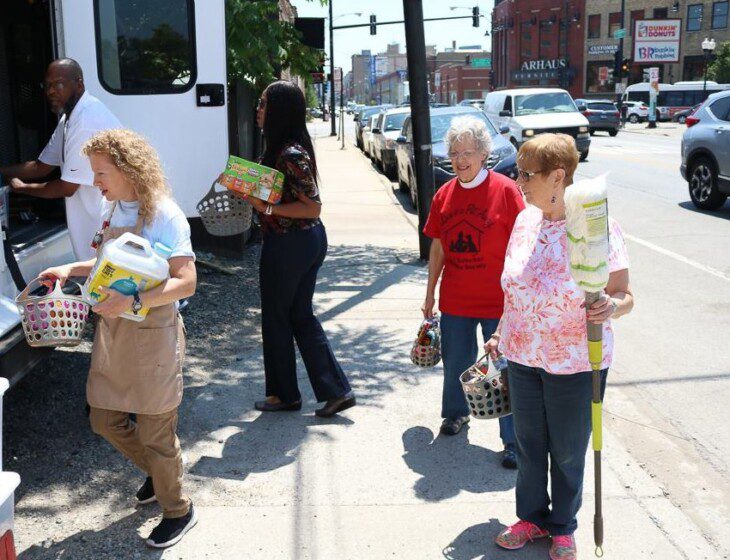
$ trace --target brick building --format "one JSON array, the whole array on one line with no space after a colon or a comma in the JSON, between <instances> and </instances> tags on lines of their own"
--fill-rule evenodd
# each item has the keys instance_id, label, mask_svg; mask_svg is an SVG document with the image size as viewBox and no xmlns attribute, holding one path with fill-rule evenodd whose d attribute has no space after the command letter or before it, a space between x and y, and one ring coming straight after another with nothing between
<instances>
[{"instance_id":1,"label":"brick building","mask_svg":"<svg viewBox=\"0 0 730 560\"><path fill-rule=\"evenodd\" d=\"M485 97L490 90L489 68L477 68L461 63L448 63L439 67L434 74L434 87L435 101L443 103L455 104L464 99L480 99Z\"/></svg>"},{"instance_id":2,"label":"brick building","mask_svg":"<svg viewBox=\"0 0 730 560\"><path fill-rule=\"evenodd\" d=\"M620 0L586 0L586 40L585 94L591 96L613 93L616 89L613 77L615 51L619 41L612 36L616 29L625 28L627 33L624 41L623 58L631 60L628 85L643 81L643 70L651 66L659 67L660 82L671 83L682 81L699 80L703 78L705 61L701 46L704 37L713 37L718 44L724 41L730 41L729 16L729 1L704 1L699 0L665 1L658 6L656 0L626 0L623 27L621 21ZM644 19L667 20L680 20L681 26L678 61L663 63L634 63L633 36L636 21Z\"/></svg>"},{"instance_id":3,"label":"brick building","mask_svg":"<svg viewBox=\"0 0 730 560\"><path fill-rule=\"evenodd\" d=\"M585 0L496 0L492 15L492 41L494 89L536 86L565 87L575 98L582 95L584 82Z\"/></svg>"}]
</instances>

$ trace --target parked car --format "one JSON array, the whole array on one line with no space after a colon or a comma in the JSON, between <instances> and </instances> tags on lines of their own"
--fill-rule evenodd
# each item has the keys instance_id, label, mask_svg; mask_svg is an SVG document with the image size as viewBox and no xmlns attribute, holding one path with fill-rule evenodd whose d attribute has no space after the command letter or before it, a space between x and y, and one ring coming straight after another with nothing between
<instances>
[{"instance_id":1,"label":"parked car","mask_svg":"<svg viewBox=\"0 0 730 560\"><path fill-rule=\"evenodd\" d=\"M313 107L308 109L309 113L312 118L322 118L323 114L322 110L317 107Z\"/></svg>"},{"instance_id":2,"label":"parked car","mask_svg":"<svg viewBox=\"0 0 730 560\"><path fill-rule=\"evenodd\" d=\"M682 110L677 112L673 115L672 120L681 124L685 124L686 120L686 117L691 115L701 107L703 103L699 103L690 108Z\"/></svg>"},{"instance_id":3,"label":"parked car","mask_svg":"<svg viewBox=\"0 0 730 560\"><path fill-rule=\"evenodd\" d=\"M646 121L648 118L649 107L644 102L638 101L623 101L623 107L625 107L626 119L627 120L632 123L638 123Z\"/></svg>"},{"instance_id":4,"label":"parked car","mask_svg":"<svg viewBox=\"0 0 730 560\"><path fill-rule=\"evenodd\" d=\"M483 98L478 98L474 99L465 99L459 102L457 106L471 106L475 107L479 109L483 109L486 100Z\"/></svg>"},{"instance_id":5,"label":"parked car","mask_svg":"<svg viewBox=\"0 0 730 560\"><path fill-rule=\"evenodd\" d=\"M367 126L363 128L363 151L371 160L373 156L372 151L372 129L375 125L379 117L379 113L370 117L370 122Z\"/></svg>"},{"instance_id":6,"label":"parked car","mask_svg":"<svg viewBox=\"0 0 730 560\"><path fill-rule=\"evenodd\" d=\"M385 106L379 105L377 106L367 106L363 108L357 113L355 120L357 124L355 133L356 141L356 145L362 150L364 147L362 134L364 126L368 125L372 116L379 113Z\"/></svg>"},{"instance_id":7,"label":"parked car","mask_svg":"<svg viewBox=\"0 0 730 560\"><path fill-rule=\"evenodd\" d=\"M705 210L715 210L722 206L730 193L730 91L723 91L711 95L693 115L686 117L687 130L684 132L681 145L682 163L680 169L682 176L688 183L690 197L696 207Z\"/></svg>"},{"instance_id":8,"label":"parked car","mask_svg":"<svg viewBox=\"0 0 730 560\"><path fill-rule=\"evenodd\" d=\"M410 108L391 108L380 113L379 117L372 130L372 155L377 167L383 171L387 177L395 177L397 172L395 154L396 140L400 135L405 120L410 114Z\"/></svg>"},{"instance_id":9,"label":"parked car","mask_svg":"<svg viewBox=\"0 0 730 560\"><path fill-rule=\"evenodd\" d=\"M590 143L589 122L578 110L577 106L568 92L558 88L519 88L492 92L487 95L484 111L497 125L509 127L509 139L517 149L527 140L538 134L547 132L568 134L574 138L582 161L588 157Z\"/></svg>"},{"instance_id":10,"label":"parked car","mask_svg":"<svg viewBox=\"0 0 730 560\"><path fill-rule=\"evenodd\" d=\"M612 137L617 135L620 127L620 114L614 103L610 100L576 99L575 102L580 112L588 119L589 125L589 132L592 136L596 131L606 131Z\"/></svg>"},{"instance_id":11,"label":"parked car","mask_svg":"<svg viewBox=\"0 0 730 560\"><path fill-rule=\"evenodd\" d=\"M485 122L492 138L492 150L488 159L485 163L485 167L514 179L517 175L516 162L516 150L483 112L471 106L463 107L454 107L436 108L431 111L432 154L433 158L435 184L437 189L455 176L444 139L446 133L453 119L467 115ZM396 154L398 179L400 190L409 193L413 206L417 208L417 193L414 169L414 159L412 141L411 116L405 119L401 133L397 140Z\"/></svg>"}]
</instances>

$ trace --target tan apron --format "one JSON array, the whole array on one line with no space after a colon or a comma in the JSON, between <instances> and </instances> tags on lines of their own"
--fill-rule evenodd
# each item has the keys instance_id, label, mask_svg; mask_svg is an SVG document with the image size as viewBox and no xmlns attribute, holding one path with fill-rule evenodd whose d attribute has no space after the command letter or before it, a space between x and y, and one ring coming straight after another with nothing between
<instances>
[{"instance_id":1,"label":"tan apron","mask_svg":"<svg viewBox=\"0 0 730 560\"><path fill-rule=\"evenodd\" d=\"M183 385L182 368L185 351L185 339L182 319L177 311L175 303L151 309L143 322L137 322L121 318L111 319L97 316L90 371L87 382L87 400L91 407L117 411L144 414L161 414L175 409L181 402ZM144 221L140 215L134 228L105 228L97 252L99 256L103 244L130 231L140 236Z\"/></svg>"}]
</instances>

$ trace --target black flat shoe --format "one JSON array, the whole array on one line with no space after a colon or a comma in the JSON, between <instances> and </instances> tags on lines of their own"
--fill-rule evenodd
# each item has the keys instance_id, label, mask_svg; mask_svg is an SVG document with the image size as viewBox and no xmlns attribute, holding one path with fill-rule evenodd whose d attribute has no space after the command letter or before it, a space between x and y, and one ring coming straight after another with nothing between
<instances>
[{"instance_id":1,"label":"black flat shoe","mask_svg":"<svg viewBox=\"0 0 730 560\"><path fill-rule=\"evenodd\" d=\"M255 409L264 412L296 411L300 410L302 406L301 400L295 401L291 403L286 403L282 402L278 403L270 403L265 400L261 401L255 401Z\"/></svg>"},{"instance_id":2,"label":"black flat shoe","mask_svg":"<svg viewBox=\"0 0 730 560\"><path fill-rule=\"evenodd\" d=\"M445 418L442 422L440 429L440 433L444 435L457 435L464 425L470 421L470 416L463 416L465 417L449 418Z\"/></svg>"},{"instance_id":3,"label":"black flat shoe","mask_svg":"<svg viewBox=\"0 0 730 560\"><path fill-rule=\"evenodd\" d=\"M517 463L515 445L513 444L506 444L503 453L501 463L504 468L509 469L517 469Z\"/></svg>"},{"instance_id":4,"label":"black flat shoe","mask_svg":"<svg viewBox=\"0 0 730 560\"><path fill-rule=\"evenodd\" d=\"M315 415L325 418L330 417L340 412L350 408L356 405L356 398L350 393L337 398L328 400L322 408L315 410Z\"/></svg>"}]
</instances>

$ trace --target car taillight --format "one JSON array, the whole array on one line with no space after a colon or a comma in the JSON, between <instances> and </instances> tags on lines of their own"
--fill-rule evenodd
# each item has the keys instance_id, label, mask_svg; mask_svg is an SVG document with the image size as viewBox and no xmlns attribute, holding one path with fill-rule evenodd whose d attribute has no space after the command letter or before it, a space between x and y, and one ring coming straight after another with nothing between
<instances>
[{"instance_id":1,"label":"car taillight","mask_svg":"<svg viewBox=\"0 0 730 560\"><path fill-rule=\"evenodd\" d=\"M620 115L619 111L615 111L611 114L614 116L618 116L616 117L620 116Z\"/></svg>"},{"instance_id":2,"label":"car taillight","mask_svg":"<svg viewBox=\"0 0 730 560\"><path fill-rule=\"evenodd\" d=\"M692 116L687 116L685 120L685 123L688 128L700 122L700 119L696 117Z\"/></svg>"},{"instance_id":3,"label":"car taillight","mask_svg":"<svg viewBox=\"0 0 730 560\"><path fill-rule=\"evenodd\" d=\"M588 116L595 114L596 113L590 110L587 110L583 112L583 115Z\"/></svg>"}]
</instances>

